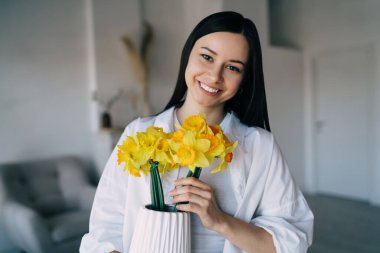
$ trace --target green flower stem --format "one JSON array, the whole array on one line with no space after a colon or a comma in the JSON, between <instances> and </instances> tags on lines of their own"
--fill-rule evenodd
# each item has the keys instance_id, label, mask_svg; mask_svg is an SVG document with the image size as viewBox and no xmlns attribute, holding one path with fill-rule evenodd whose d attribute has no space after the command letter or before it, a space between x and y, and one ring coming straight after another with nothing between
<instances>
[{"instance_id":1,"label":"green flower stem","mask_svg":"<svg viewBox=\"0 0 380 253\"><path fill-rule=\"evenodd\" d=\"M187 177L192 177L193 176L193 172L190 170L189 170L186 176Z\"/></svg>"},{"instance_id":2,"label":"green flower stem","mask_svg":"<svg viewBox=\"0 0 380 253\"><path fill-rule=\"evenodd\" d=\"M202 171L202 168L198 167L196 167L192 176L193 177L197 178L198 180Z\"/></svg>"},{"instance_id":3,"label":"green flower stem","mask_svg":"<svg viewBox=\"0 0 380 253\"><path fill-rule=\"evenodd\" d=\"M203 168L197 167L196 167L194 171L194 172L190 170L188 172L186 177L194 177L198 179L199 179L202 169Z\"/></svg>"},{"instance_id":4,"label":"green flower stem","mask_svg":"<svg viewBox=\"0 0 380 253\"><path fill-rule=\"evenodd\" d=\"M160 211L164 211L165 207L164 198L161 180L158 169L158 162L152 161L149 163L151 164L150 171L150 187L151 193L152 209L155 210Z\"/></svg>"},{"instance_id":5,"label":"green flower stem","mask_svg":"<svg viewBox=\"0 0 380 253\"><path fill-rule=\"evenodd\" d=\"M194 172L190 170L188 172L186 177L188 178L189 177L193 177L199 179L200 175L202 171L202 168L198 167L196 167L194 171ZM176 203L175 206L175 210L177 210L176 207L178 204L187 204L190 202L179 202L181 203Z\"/></svg>"}]
</instances>

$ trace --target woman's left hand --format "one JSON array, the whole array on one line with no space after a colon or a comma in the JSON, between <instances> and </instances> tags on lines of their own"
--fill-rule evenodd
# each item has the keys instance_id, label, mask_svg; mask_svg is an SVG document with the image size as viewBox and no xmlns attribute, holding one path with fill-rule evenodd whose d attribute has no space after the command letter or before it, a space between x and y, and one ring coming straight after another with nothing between
<instances>
[{"instance_id":1,"label":"woman's left hand","mask_svg":"<svg viewBox=\"0 0 380 253\"><path fill-rule=\"evenodd\" d=\"M200 180L193 177L189 177L175 180L175 186L183 186L174 189L168 194L173 197L173 203L186 202L190 202L187 204L178 204L177 207L178 210L191 212L196 213L199 217L204 227L211 230L217 231L217 229L222 223L226 214L221 211L218 206L215 199L212 188L207 184Z\"/></svg>"}]
</instances>

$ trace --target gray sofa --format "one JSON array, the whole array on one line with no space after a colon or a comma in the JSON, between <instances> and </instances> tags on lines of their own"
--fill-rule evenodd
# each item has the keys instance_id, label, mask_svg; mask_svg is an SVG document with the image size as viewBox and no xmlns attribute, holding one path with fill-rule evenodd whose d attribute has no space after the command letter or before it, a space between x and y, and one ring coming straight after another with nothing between
<instances>
[{"instance_id":1,"label":"gray sofa","mask_svg":"<svg viewBox=\"0 0 380 253\"><path fill-rule=\"evenodd\" d=\"M29 253L45 253L49 252L60 253L71 253L78 252L81 238L88 230L89 215L96 188L89 183L85 167L77 157L62 157L46 160L0 165L0 177L4 190L5 199L1 212L5 229L12 241L19 249Z\"/></svg>"}]
</instances>

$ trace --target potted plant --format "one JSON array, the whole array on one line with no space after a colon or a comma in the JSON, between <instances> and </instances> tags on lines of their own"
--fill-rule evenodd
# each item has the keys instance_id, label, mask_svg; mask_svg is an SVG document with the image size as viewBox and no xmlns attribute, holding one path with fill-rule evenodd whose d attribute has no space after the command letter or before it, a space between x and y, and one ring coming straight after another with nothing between
<instances>
[{"instance_id":1,"label":"potted plant","mask_svg":"<svg viewBox=\"0 0 380 253\"><path fill-rule=\"evenodd\" d=\"M210 173L215 173L225 169L232 159L232 151L237 147L237 142L231 143L224 134L220 126L211 126L207 125L205 116L201 114L186 118L182 126L177 125L178 130L171 133L166 133L160 128L152 126L147 128L146 132L138 132L133 136L127 136L122 144L118 146L118 164L124 163L124 169L133 176L150 175L151 204L141 207L135 228L129 252L150 253L191 253L190 236L190 214L185 212L177 212L176 208L165 204L160 174L176 169L180 166L185 166L189 168L188 178L190 176L199 178L202 168L208 167L215 158L221 161Z\"/></svg>"}]
</instances>

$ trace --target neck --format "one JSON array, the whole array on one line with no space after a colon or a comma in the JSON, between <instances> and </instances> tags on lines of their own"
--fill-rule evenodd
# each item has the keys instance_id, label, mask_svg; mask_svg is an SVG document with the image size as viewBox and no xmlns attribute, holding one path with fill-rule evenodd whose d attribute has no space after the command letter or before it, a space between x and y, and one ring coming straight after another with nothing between
<instances>
[{"instance_id":1,"label":"neck","mask_svg":"<svg viewBox=\"0 0 380 253\"><path fill-rule=\"evenodd\" d=\"M192 105L188 103L185 101L183 105L177 110L176 114L179 121L182 124L185 119L189 116L192 115L196 115L200 113L202 113L206 115L207 124L212 125L217 125L221 123L224 118L225 114L224 113L223 106L213 107L202 107L198 105Z\"/></svg>"}]
</instances>

